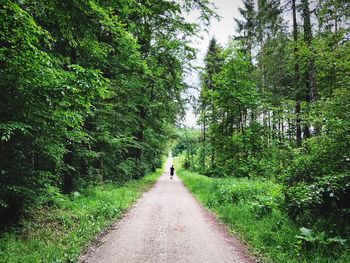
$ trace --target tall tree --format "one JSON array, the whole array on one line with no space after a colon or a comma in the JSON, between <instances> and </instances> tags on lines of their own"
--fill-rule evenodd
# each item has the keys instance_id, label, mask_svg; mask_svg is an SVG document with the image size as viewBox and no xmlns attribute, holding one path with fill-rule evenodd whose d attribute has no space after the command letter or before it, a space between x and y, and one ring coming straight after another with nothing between
<instances>
[{"instance_id":1,"label":"tall tree","mask_svg":"<svg viewBox=\"0 0 350 263\"><path fill-rule=\"evenodd\" d=\"M214 81L215 76L220 70L222 62L221 56L221 52L222 48L218 44L215 38L212 38L209 43L209 46L204 60L205 62L205 66L204 71L201 76L201 85L200 104L199 108L200 114L199 122L200 122L202 126L202 130L203 146L201 150L201 162L204 169L206 166L207 152L210 151L210 162L212 168L215 162L215 147L213 147L213 141L214 137L210 136L210 132L207 127L212 127L216 125L217 120L216 109L214 104L215 94L216 89ZM208 145L206 143L209 138Z\"/></svg>"},{"instance_id":2,"label":"tall tree","mask_svg":"<svg viewBox=\"0 0 350 263\"><path fill-rule=\"evenodd\" d=\"M182 93L186 88L184 77L186 66L196 56L189 40L199 31L199 25L187 22L182 16L194 8L199 10L201 20L207 24L213 14L209 0L189 1L128 1L124 0L20 1L5 0L0 3L0 81L0 162L2 175L0 186L0 217L4 219L7 211L18 211L25 205L45 203L49 191L60 190L67 193L91 183L109 181L122 181L143 176L147 172L159 166L173 125L184 111Z\"/></svg>"},{"instance_id":3,"label":"tall tree","mask_svg":"<svg viewBox=\"0 0 350 263\"><path fill-rule=\"evenodd\" d=\"M294 54L294 87L296 94L296 104L295 108L296 120L296 146L301 148L302 142L301 118L301 116L300 118L301 110L301 97L300 76L300 66L298 60L299 60L298 51L298 32L297 15L297 11L296 0L292 0L291 4L292 4L293 27L293 32L294 50L293 48Z\"/></svg>"},{"instance_id":4,"label":"tall tree","mask_svg":"<svg viewBox=\"0 0 350 263\"><path fill-rule=\"evenodd\" d=\"M304 40L308 48L308 53L309 51L307 62L306 78L305 78L307 90L308 90L307 101L316 102L317 100L317 95L316 74L316 70L314 60L314 49L312 43L313 37L310 14L309 1L307 0L301 0L301 6L303 18ZM305 136L308 137L310 136L310 132L309 127L305 126ZM318 127L316 131L318 134Z\"/></svg>"},{"instance_id":5,"label":"tall tree","mask_svg":"<svg viewBox=\"0 0 350 263\"><path fill-rule=\"evenodd\" d=\"M247 0L243 1L243 8L240 7L239 10L240 13L243 18L243 20L238 19L234 18L237 25L237 32L241 35L236 38L243 41L244 48L247 53L251 58L252 56L252 52L254 45L256 22L256 14L254 0Z\"/></svg>"}]
</instances>

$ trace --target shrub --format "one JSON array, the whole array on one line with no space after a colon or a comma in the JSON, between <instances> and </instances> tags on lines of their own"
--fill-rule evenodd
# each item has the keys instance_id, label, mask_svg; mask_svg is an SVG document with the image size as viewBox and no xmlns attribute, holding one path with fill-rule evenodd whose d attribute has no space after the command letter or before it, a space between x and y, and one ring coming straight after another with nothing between
<instances>
[{"instance_id":1,"label":"shrub","mask_svg":"<svg viewBox=\"0 0 350 263\"><path fill-rule=\"evenodd\" d=\"M288 202L286 203L290 216L295 219L310 221L312 220L312 215L316 215L326 217L337 215L339 224L341 220L346 221L348 220L350 215L349 211L350 205L350 174L345 173L343 174L335 174L317 178L313 183L309 184L301 182L291 187L285 188L286 196Z\"/></svg>"}]
</instances>

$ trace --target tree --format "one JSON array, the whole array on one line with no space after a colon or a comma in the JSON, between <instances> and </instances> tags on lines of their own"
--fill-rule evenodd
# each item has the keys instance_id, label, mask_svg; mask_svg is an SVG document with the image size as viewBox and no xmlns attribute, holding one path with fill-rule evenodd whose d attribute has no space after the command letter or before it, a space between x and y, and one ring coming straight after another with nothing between
<instances>
[{"instance_id":1,"label":"tree","mask_svg":"<svg viewBox=\"0 0 350 263\"><path fill-rule=\"evenodd\" d=\"M209 0L189 1L127 1L123 0L23 1L1 1L0 22L0 67L1 71L0 96L0 133L1 143L0 147L1 181L1 218L8 219L9 211L19 212L24 207L44 204L51 192L60 190L66 194L92 183L119 182L139 177L161 165L162 155L167 145L166 141L172 134L170 129L184 111L181 94L187 88L183 80L186 66L196 55L188 39L198 32L199 25L185 22L183 14L194 8L199 9L201 20L207 23L213 14Z\"/></svg>"},{"instance_id":2,"label":"tree","mask_svg":"<svg viewBox=\"0 0 350 263\"><path fill-rule=\"evenodd\" d=\"M222 62L222 58L220 57L222 48L218 45L216 40L213 37L210 41L207 53L205 57L205 68L201 76L201 92L199 102L199 108L200 114L199 121L202 126L202 134L203 146L200 150L201 154L201 166L205 169L207 165L207 152L210 152L210 164L213 169L215 160L215 153L214 140L215 138L211 136L210 132L207 127L214 127L218 121L217 118L218 118L214 100L215 100L215 96L216 88L215 84L214 79L216 75L221 69ZM208 132L209 134L209 141L208 138ZM208 139L208 145L206 144Z\"/></svg>"},{"instance_id":3,"label":"tree","mask_svg":"<svg viewBox=\"0 0 350 263\"><path fill-rule=\"evenodd\" d=\"M294 54L294 61L295 59L294 68L294 85L296 92L296 104L295 108L296 120L296 146L301 148L302 142L301 119L300 115L301 113L301 97L300 76L300 66L298 60L299 59L298 52L298 32L297 17L297 13L296 0L292 0L292 4L293 26L293 32L294 50L293 48Z\"/></svg>"}]
</instances>

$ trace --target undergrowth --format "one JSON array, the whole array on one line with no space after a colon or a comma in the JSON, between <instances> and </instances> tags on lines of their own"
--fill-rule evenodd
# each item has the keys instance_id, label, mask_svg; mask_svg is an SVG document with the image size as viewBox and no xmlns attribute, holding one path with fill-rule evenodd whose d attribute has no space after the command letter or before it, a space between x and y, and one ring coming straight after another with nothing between
<instances>
[{"instance_id":1,"label":"undergrowth","mask_svg":"<svg viewBox=\"0 0 350 263\"><path fill-rule=\"evenodd\" d=\"M159 168L157 171L139 180L133 180L121 186L110 184L91 187L80 192L74 192L69 196L62 195L53 188L51 198L46 207L27 212L27 216L20 223L20 225L15 228L8 230L0 235L0 262L5 262L9 263L16 262L75 262L81 252L89 243L93 238L115 220L147 189L155 182L163 170Z\"/></svg>"},{"instance_id":2,"label":"undergrowth","mask_svg":"<svg viewBox=\"0 0 350 263\"><path fill-rule=\"evenodd\" d=\"M350 262L349 241L329 233L322 232L297 225L291 220L290 220L284 207L284 197L282 185L269 180L263 180L239 178L210 178L188 170L184 169L181 164L181 160L177 157L174 161L176 167L177 173L189 189L202 204L217 214L220 220L226 224L231 230L239 235L249 246L251 251L263 262L291 262L340 263Z\"/></svg>"}]
</instances>

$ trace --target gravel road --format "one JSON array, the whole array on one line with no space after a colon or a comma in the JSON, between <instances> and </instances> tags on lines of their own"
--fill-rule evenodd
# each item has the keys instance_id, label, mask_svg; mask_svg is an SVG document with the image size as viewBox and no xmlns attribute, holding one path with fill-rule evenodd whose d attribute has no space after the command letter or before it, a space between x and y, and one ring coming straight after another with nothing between
<instances>
[{"instance_id":1,"label":"gravel road","mask_svg":"<svg viewBox=\"0 0 350 263\"><path fill-rule=\"evenodd\" d=\"M175 175L174 180L170 180L168 171L171 164L171 157L167 163L166 171L149 192L145 193L130 211L119 221L110 230L100 241L100 246L92 246L85 254L80 257L80 262L96 263L113 262L139 262L145 263L162 262L187 263L194 262L209 263L238 262L246 263L255 262L247 254L244 246L234 237L229 235L224 227L218 223L214 215L210 213L202 207L184 186L179 178Z\"/></svg>"}]
</instances>

